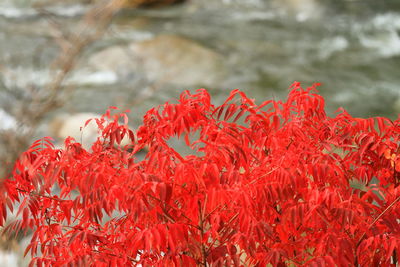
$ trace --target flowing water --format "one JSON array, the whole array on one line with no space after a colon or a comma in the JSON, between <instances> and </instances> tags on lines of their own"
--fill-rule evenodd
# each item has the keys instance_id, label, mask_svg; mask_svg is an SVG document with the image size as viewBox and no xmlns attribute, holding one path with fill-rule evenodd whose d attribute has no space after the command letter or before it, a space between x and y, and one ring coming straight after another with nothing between
<instances>
[{"instance_id":1,"label":"flowing water","mask_svg":"<svg viewBox=\"0 0 400 267\"><path fill-rule=\"evenodd\" d=\"M323 0L212 0L191 0L187 4L166 9L150 10L125 10L118 15L106 36L91 47L84 56L83 61L97 51L106 48L150 39L161 34L170 34L185 37L222 56L225 75L215 86L207 84L217 103L228 95L228 90L239 88L260 102L267 98L284 98L288 88L293 81L300 81L306 86L321 81L320 93L326 97L328 109L331 113L341 105L355 116L370 116L383 115L395 119L400 111L400 3L396 0L379 1ZM84 4L61 1L45 7L46 12L35 8L35 4L28 0L3 0L0 4L0 68L3 87L14 88L40 87L52 78L48 69L58 50L52 38L58 34L57 28L48 21L56 21L64 29L73 29L80 16L89 8ZM64 105L64 110L76 112L103 112L109 105L120 105L125 99L133 99L145 86L140 72L123 79L111 70L93 72L84 67L74 72L68 81L75 89L72 98ZM181 90L197 88L203 84L181 86L159 83L155 94L150 93L144 102L137 103L137 114L141 115L149 107L177 97ZM0 105L10 101L0 89Z\"/></svg>"}]
</instances>

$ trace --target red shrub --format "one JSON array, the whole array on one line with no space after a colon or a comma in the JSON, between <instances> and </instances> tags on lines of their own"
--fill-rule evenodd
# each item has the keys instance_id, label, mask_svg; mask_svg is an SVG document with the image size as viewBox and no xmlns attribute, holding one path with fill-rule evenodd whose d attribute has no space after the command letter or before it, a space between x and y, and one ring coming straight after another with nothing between
<instances>
[{"instance_id":1,"label":"red shrub","mask_svg":"<svg viewBox=\"0 0 400 267\"><path fill-rule=\"evenodd\" d=\"M102 136L93 144L91 151L86 151L76 140L66 139L64 149L55 149L47 137L36 142L20 158L11 177L5 181L0 210L0 225L4 224L7 212L18 202L21 219L8 225L4 231L33 229L33 238L28 248L33 256L32 265L45 266L77 265L110 266L123 266L141 264L145 266L264 266L269 262L273 266L298 265L315 266L394 265L400 253L399 199L400 157L400 119L393 121L382 117L368 119L354 118L342 109L333 117L327 116L324 110L324 100L313 87L304 90L295 82L286 102L268 100L259 105L238 90L233 91L223 105L216 107L210 103L210 97L206 90L199 90L194 94L183 92L177 104L166 104L148 111L136 135L128 129L126 115L108 113L97 121ZM183 156L167 143L172 137L181 137L193 151L192 155ZM122 138L127 135L133 140L129 150L119 145ZM136 158L137 153L145 147L149 150L144 160ZM122 116L125 121L121 126L118 121Z\"/></svg>"}]
</instances>

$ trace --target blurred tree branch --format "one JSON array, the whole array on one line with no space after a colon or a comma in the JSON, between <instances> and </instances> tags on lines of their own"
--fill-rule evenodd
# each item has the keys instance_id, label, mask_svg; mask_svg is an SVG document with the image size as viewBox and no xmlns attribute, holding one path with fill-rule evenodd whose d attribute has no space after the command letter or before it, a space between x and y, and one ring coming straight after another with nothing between
<instances>
[{"instance_id":1,"label":"blurred tree branch","mask_svg":"<svg viewBox=\"0 0 400 267\"><path fill-rule=\"evenodd\" d=\"M31 141L38 125L44 118L46 114L62 106L68 98L68 96L73 88L65 86L65 80L75 68L78 61L82 55L86 48L102 37L110 25L115 14L126 4L126 0L109 0L96 5L87 12L82 18L77 29L76 33L60 34L56 36L54 40L59 45L59 54L49 68L54 73L54 78L47 84L39 88L32 86L28 88L9 88L3 83L0 85L7 96L14 100L12 110L9 103L5 103L5 110L16 119L17 126L13 129L0 129L0 177L5 177L10 171L14 163L22 151L26 149ZM1 68L2 72L6 70Z\"/></svg>"}]
</instances>

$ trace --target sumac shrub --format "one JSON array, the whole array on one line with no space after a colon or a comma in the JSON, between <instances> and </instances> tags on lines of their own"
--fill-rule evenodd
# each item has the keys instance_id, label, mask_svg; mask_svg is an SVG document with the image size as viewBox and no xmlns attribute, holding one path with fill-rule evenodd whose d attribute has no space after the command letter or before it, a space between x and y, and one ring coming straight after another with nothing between
<instances>
[{"instance_id":1,"label":"sumac shrub","mask_svg":"<svg viewBox=\"0 0 400 267\"><path fill-rule=\"evenodd\" d=\"M74 139L66 139L64 149L55 149L48 137L37 141L19 159L11 176L5 180L2 189L0 212L0 224L4 226L7 212L17 206L19 219L5 226L4 233L32 229L33 237L26 251L32 255L32 265L43 266L197 266L356 266L396 265L400 254L400 209L399 205L400 159L400 118L394 121L380 117L364 119L353 117L341 108L332 118L324 112L324 100L313 87L303 89L296 82L292 86L286 102L269 100L258 105L241 92L235 89L221 106L212 106L208 92L203 89L192 94L187 91L182 94L177 104L168 103L148 111L136 133L128 129L126 114L114 114L109 111L97 122L100 134L90 150L86 150ZM193 150L192 154L183 156L170 146L168 140L178 137ZM122 138L131 138L130 148L120 145ZM144 159L139 159L136 154L146 148L148 153Z\"/></svg>"}]
</instances>

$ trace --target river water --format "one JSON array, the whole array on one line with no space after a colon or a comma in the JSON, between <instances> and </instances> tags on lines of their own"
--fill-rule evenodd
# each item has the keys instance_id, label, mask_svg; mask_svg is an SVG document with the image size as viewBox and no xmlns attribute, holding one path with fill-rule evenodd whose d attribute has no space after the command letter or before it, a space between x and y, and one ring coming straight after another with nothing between
<instances>
[{"instance_id":1,"label":"river water","mask_svg":"<svg viewBox=\"0 0 400 267\"><path fill-rule=\"evenodd\" d=\"M103 49L143 41L165 34L184 37L218 54L223 62L224 76L214 83L205 84L215 98L216 103L220 103L228 94L231 89L239 88L260 102L268 98L284 98L292 81L301 81L305 87L317 82L321 82L320 92L326 99L328 110L332 112L342 106L355 116L387 116L395 119L400 111L400 2L396 0L377 1L325 0L212 0L193 0L184 5L155 10L125 10L118 15L105 37L90 47L81 61L85 63L92 55ZM37 2L26 0L3 0L0 4L0 69L3 86L10 88L40 87L51 79L50 65L57 53L57 46L53 40L55 33L54 21L64 30L72 30L80 17L89 7L74 1L61 1L45 6L46 13L37 9ZM59 111L102 113L109 105L130 106L125 101L133 98L148 86L143 80L143 73L133 71L121 76L112 69L92 71L83 64L68 78L74 89L73 95ZM154 105L161 104L170 98L177 98L180 91L205 86L197 82L182 85L172 84L158 81L156 93L150 92L145 100L135 104L133 117L137 121L146 109ZM0 91L0 105L10 101L7 95ZM199 63L194 62L181 68L190 69ZM182 80L184 75L192 76L183 71Z\"/></svg>"}]
</instances>

